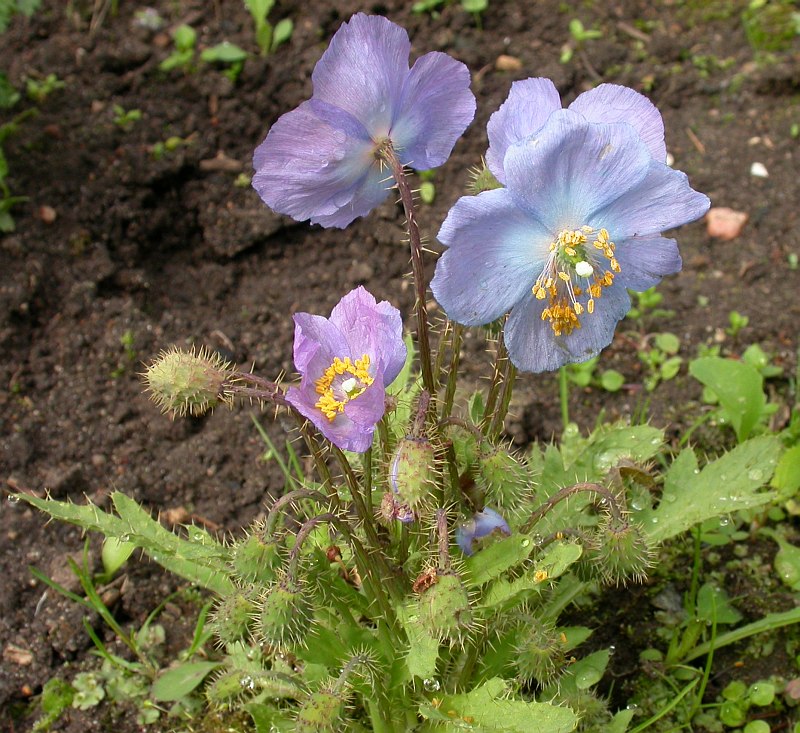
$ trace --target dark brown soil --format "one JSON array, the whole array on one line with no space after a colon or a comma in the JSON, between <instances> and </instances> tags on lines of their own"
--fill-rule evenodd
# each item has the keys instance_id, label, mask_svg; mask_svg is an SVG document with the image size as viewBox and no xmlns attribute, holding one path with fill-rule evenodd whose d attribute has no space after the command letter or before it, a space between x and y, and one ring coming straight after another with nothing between
<instances>
[{"instance_id":1,"label":"dark brown soil","mask_svg":"<svg viewBox=\"0 0 800 733\"><path fill-rule=\"evenodd\" d=\"M795 367L800 279L787 262L798 253L799 148L789 129L800 120L799 39L778 54L755 54L739 16L746 2L592 3L493 1L480 26L454 2L438 16L410 14L408 2L279 3L271 18L292 17L296 28L290 42L265 60L257 55L248 13L234 0L150 0L169 25L155 34L133 23L139 2L119 2L119 13L90 30L93 3L47 0L31 20L17 19L2 39L0 64L15 85L53 73L64 81L5 144L12 191L30 198L14 209L17 230L0 238L0 478L7 489L81 500L84 494L103 505L111 489L123 490L156 511L182 509L214 528L233 533L259 515L265 494L281 492L283 482L274 464L260 460L265 450L246 409L172 422L147 401L137 374L142 364L170 345L207 345L271 378L291 370L292 312L328 313L340 296L359 283L409 314L412 298L401 210L390 201L343 232L309 227L272 214L249 187L236 187L237 174L249 172L252 151L273 121L309 95L311 69L338 25L355 11L380 12L408 28L416 54L442 49L462 60L472 70L478 115L446 165L435 174L436 201L419 215L432 243L439 224L464 187L465 173L486 150L486 120L504 99L513 80L535 75L552 77L567 102L600 79L646 91L664 113L669 151L697 189L708 193L714 204L749 212L750 222L732 243L709 239L701 222L679 232L685 270L659 288L673 316L623 324L602 362L624 373L627 387L617 394L572 391L571 414L584 428L592 426L602 408L608 417L629 415L646 397L637 346L647 331L672 331L681 338L684 358L696 355L698 345L718 341L734 355L756 341L791 374ZM91 644L81 625L82 612L32 579L27 566L67 579L65 553L80 551L84 540L74 528L51 524L25 506L4 501L0 509L0 649L0 731L26 731L32 721L19 713L46 680L87 659ZM158 71L170 48L168 30L183 21L197 29L200 49L227 39L253 52L236 84L208 64L191 73ZM507 429L519 445L559 433L560 412L553 378L521 378ZM135 563L114 613L138 625L165 593L179 584L153 566ZM653 392L649 415L673 435L690 420L700 388L683 375ZM572 17L603 31L564 65L558 61ZM106 730L109 723L75 713L58 730ZM487 361L481 334L474 332L467 344L476 375ZM734 308L750 318L735 341L722 332ZM114 123L114 105L143 112L127 131ZM187 143L157 160L151 148L174 135ZM495 62L503 53L520 60L519 71L498 71ZM281 445L284 427L263 416L270 436ZM753 161L767 166L768 179L750 175ZM138 729L126 718L113 725L121 733ZM25 99L0 122L34 104Z\"/></svg>"}]
</instances>

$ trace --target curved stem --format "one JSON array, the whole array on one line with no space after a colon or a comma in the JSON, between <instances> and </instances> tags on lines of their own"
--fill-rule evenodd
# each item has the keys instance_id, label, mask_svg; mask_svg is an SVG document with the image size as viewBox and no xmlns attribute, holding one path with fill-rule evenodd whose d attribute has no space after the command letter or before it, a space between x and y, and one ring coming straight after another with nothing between
<instances>
[{"instance_id":1,"label":"curved stem","mask_svg":"<svg viewBox=\"0 0 800 733\"><path fill-rule=\"evenodd\" d=\"M523 534L528 533L536 522L543 517L560 502L577 493L586 492L595 494L601 497L607 505L610 513L614 519L620 521L624 518L616 497L613 492L600 484L588 482L582 482L562 489L551 497L542 505L532 513L520 530Z\"/></svg>"},{"instance_id":2,"label":"curved stem","mask_svg":"<svg viewBox=\"0 0 800 733\"><path fill-rule=\"evenodd\" d=\"M329 498L320 492L309 489L299 489L290 492L277 499L269 509L264 529L264 536L271 536L274 532L280 510L294 502L303 499L313 499L320 503L326 503Z\"/></svg>"},{"instance_id":3,"label":"curved stem","mask_svg":"<svg viewBox=\"0 0 800 733\"><path fill-rule=\"evenodd\" d=\"M406 217L411 251L411 262L416 296L415 303L415 311L417 323L417 338L420 355L420 363L424 386L432 396L436 393L436 386L433 374L428 321L426 306L426 284L422 255L422 241L416 217L416 210L411 189L402 166L389 140L377 153L389 166L397 186Z\"/></svg>"}]
</instances>

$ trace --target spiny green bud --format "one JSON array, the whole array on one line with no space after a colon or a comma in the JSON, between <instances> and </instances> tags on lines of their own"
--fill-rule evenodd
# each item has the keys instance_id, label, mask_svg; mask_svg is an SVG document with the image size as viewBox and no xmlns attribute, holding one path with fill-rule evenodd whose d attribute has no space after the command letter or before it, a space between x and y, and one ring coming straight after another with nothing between
<instances>
[{"instance_id":1,"label":"spiny green bud","mask_svg":"<svg viewBox=\"0 0 800 733\"><path fill-rule=\"evenodd\" d=\"M347 697L343 691L337 691L335 684L329 688L310 693L301 704L297 712L294 729L295 733L335 733L342 730L341 720Z\"/></svg>"},{"instance_id":2,"label":"spiny green bud","mask_svg":"<svg viewBox=\"0 0 800 733\"><path fill-rule=\"evenodd\" d=\"M488 168L484 159L481 164L470 169L469 174L470 179L467 188L468 193L472 195L478 195L480 192L501 188L502 184L498 181Z\"/></svg>"},{"instance_id":3,"label":"spiny green bud","mask_svg":"<svg viewBox=\"0 0 800 733\"><path fill-rule=\"evenodd\" d=\"M478 483L485 493L485 503L497 507L506 512L513 512L519 510L526 496L531 494L531 478L525 466L506 450L502 448L495 448L481 453L478 465Z\"/></svg>"},{"instance_id":4,"label":"spiny green bud","mask_svg":"<svg viewBox=\"0 0 800 733\"><path fill-rule=\"evenodd\" d=\"M648 569L652 566L654 558L654 550L650 545L646 536L638 525L624 517L616 519L608 514L600 520L595 533L583 555L606 584L625 585L631 578L636 582L641 582L646 578Z\"/></svg>"},{"instance_id":5,"label":"spiny green bud","mask_svg":"<svg viewBox=\"0 0 800 733\"><path fill-rule=\"evenodd\" d=\"M285 576L263 594L259 602L260 610L257 620L257 631L264 642L270 645L281 649L303 641L313 620L313 610L308 591L301 583L291 578Z\"/></svg>"},{"instance_id":6,"label":"spiny green bud","mask_svg":"<svg viewBox=\"0 0 800 733\"><path fill-rule=\"evenodd\" d=\"M435 638L454 641L460 638L473 627L474 615L471 607L469 595L459 576L451 571L438 571L435 580L423 590L417 602L417 613L420 624Z\"/></svg>"},{"instance_id":7,"label":"spiny green bud","mask_svg":"<svg viewBox=\"0 0 800 733\"><path fill-rule=\"evenodd\" d=\"M210 630L214 633L222 646L241 640L248 634L256 613L256 606L250 594L239 590L223 598L218 602L209 625Z\"/></svg>"},{"instance_id":8,"label":"spiny green bud","mask_svg":"<svg viewBox=\"0 0 800 733\"><path fill-rule=\"evenodd\" d=\"M282 563L278 545L273 541L264 542L256 531L238 541L231 547L230 562L232 572L243 584L268 584L275 580L276 572Z\"/></svg>"},{"instance_id":9,"label":"spiny green bud","mask_svg":"<svg viewBox=\"0 0 800 733\"><path fill-rule=\"evenodd\" d=\"M564 668L566 655L566 637L551 623L533 619L520 638L516 656L516 665L519 678L526 683L548 684L554 680Z\"/></svg>"},{"instance_id":10,"label":"spiny green bud","mask_svg":"<svg viewBox=\"0 0 800 733\"><path fill-rule=\"evenodd\" d=\"M435 451L430 441L425 438L407 436L399 441L392 459L389 472L389 482L392 489L401 501L409 505L413 511L424 505L429 497L435 481Z\"/></svg>"},{"instance_id":11,"label":"spiny green bud","mask_svg":"<svg viewBox=\"0 0 800 733\"><path fill-rule=\"evenodd\" d=\"M196 416L203 414L227 399L223 387L230 365L217 354L203 348L186 352L175 347L161 353L157 360L150 365L142 376L153 401L166 413L182 416L189 414Z\"/></svg>"},{"instance_id":12,"label":"spiny green bud","mask_svg":"<svg viewBox=\"0 0 800 733\"><path fill-rule=\"evenodd\" d=\"M257 692L256 682L252 676L236 670L226 670L214 676L205 688L206 699L214 707L225 709L230 709L234 707L244 698Z\"/></svg>"}]
</instances>

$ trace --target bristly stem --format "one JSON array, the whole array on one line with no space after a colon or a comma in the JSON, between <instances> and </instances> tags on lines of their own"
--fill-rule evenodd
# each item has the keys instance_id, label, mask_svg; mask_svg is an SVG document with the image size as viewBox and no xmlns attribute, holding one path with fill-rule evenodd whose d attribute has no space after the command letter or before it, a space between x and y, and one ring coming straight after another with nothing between
<instances>
[{"instance_id":1,"label":"bristly stem","mask_svg":"<svg viewBox=\"0 0 800 733\"><path fill-rule=\"evenodd\" d=\"M282 515L281 509L297 501L304 499L312 499L321 504L325 504L329 498L320 492L309 489L299 489L290 492L278 498L268 510L264 531L264 536L269 537L274 533L278 518Z\"/></svg>"},{"instance_id":2,"label":"bristly stem","mask_svg":"<svg viewBox=\"0 0 800 733\"><path fill-rule=\"evenodd\" d=\"M564 488L552 496L548 500L532 513L524 525L520 528L520 532L524 534L528 533L536 522L552 510L560 502L577 493L586 492L595 494L601 497L605 506L613 518L618 521L623 521L623 515L616 496L608 488L596 483L582 482Z\"/></svg>"},{"instance_id":3,"label":"bristly stem","mask_svg":"<svg viewBox=\"0 0 800 733\"><path fill-rule=\"evenodd\" d=\"M507 352L502 336L498 339L491 385L487 397L483 418L481 424L481 429L488 433L491 427L493 417L503 382L503 377L505 370L505 365L508 359Z\"/></svg>"},{"instance_id":4,"label":"bristly stem","mask_svg":"<svg viewBox=\"0 0 800 733\"><path fill-rule=\"evenodd\" d=\"M435 513L436 524L435 525L438 543L438 571L449 571L451 567L451 563L449 549L449 535L447 517L447 513L445 509L438 509Z\"/></svg>"},{"instance_id":5,"label":"bristly stem","mask_svg":"<svg viewBox=\"0 0 800 733\"><path fill-rule=\"evenodd\" d=\"M461 324L452 324L451 339L451 355L445 392L441 414L441 418L446 418L450 416L453 406L457 383L458 369L460 358L460 351L463 338L464 328Z\"/></svg>"},{"instance_id":6,"label":"bristly stem","mask_svg":"<svg viewBox=\"0 0 800 733\"><path fill-rule=\"evenodd\" d=\"M510 404L517 372L516 368L507 356L505 362L502 389L500 395L499 403L496 409L489 432L489 437L496 438L502 432L506 415Z\"/></svg>"},{"instance_id":7,"label":"bristly stem","mask_svg":"<svg viewBox=\"0 0 800 733\"><path fill-rule=\"evenodd\" d=\"M415 310L417 325L417 335L423 384L431 395L436 395L436 386L433 374L426 299L427 284L425 278L422 254L422 241L416 217L416 210L411 189L405 174L404 169L393 148L388 140L377 153L389 166L397 186L404 209L410 242L412 270L416 295Z\"/></svg>"}]
</instances>

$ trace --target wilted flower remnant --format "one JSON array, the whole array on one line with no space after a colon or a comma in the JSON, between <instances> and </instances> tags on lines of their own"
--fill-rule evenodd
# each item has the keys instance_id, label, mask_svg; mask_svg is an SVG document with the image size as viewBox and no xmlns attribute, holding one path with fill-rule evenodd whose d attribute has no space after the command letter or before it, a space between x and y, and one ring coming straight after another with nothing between
<instances>
[{"instance_id":1,"label":"wilted flower remnant","mask_svg":"<svg viewBox=\"0 0 800 733\"><path fill-rule=\"evenodd\" d=\"M356 218L365 215L388 196L387 173L380 163L381 149L390 144L402 163L422 170L439 166L447 160L454 145L474 116L476 100L469 89L470 73L464 64L438 51L423 55L409 70L410 41L405 30L385 18L358 13L340 27L312 73L313 97L280 118L255 152L253 186L271 208L301 221L307 219L326 227L345 227Z\"/></svg>"},{"instance_id":2,"label":"wilted flower remnant","mask_svg":"<svg viewBox=\"0 0 800 733\"><path fill-rule=\"evenodd\" d=\"M510 311L503 336L512 362L523 371L541 372L591 358L611 342L616 324L631 307L627 289L643 291L680 269L681 261L675 240L662 237L660 232L700 218L709 207L708 197L691 189L685 175L666 166L662 118L650 102L630 89L605 84L579 97L568 110L561 110L557 93L548 80L528 80L527 86L514 87L507 103L490 119L488 166L505 187L460 199L451 210L437 237L448 248L438 263L431 290L450 318L465 325L488 324Z\"/></svg>"},{"instance_id":3,"label":"wilted flower remnant","mask_svg":"<svg viewBox=\"0 0 800 733\"><path fill-rule=\"evenodd\" d=\"M472 518L460 524L456 530L456 542L464 554L472 555L474 551L473 545L476 540L480 540L495 533L499 535L510 535L511 531L507 522L499 513L486 506L482 511L475 513Z\"/></svg>"},{"instance_id":4,"label":"wilted flower remnant","mask_svg":"<svg viewBox=\"0 0 800 733\"><path fill-rule=\"evenodd\" d=\"M362 286L344 296L332 311L330 319L306 313L295 313L294 363L302 378L300 386L288 389L286 399L298 412L311 421L328 440L341 449L363 453L370 447L375 426L384 414L385 389L398 375L405 361L406 349L402 335L402 323L399 311L386 301L378 302Z\"/></svg>"}]
</instances>

